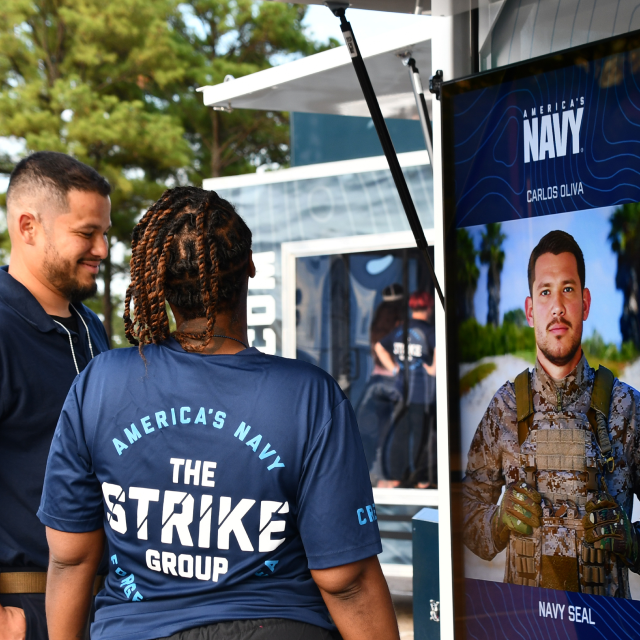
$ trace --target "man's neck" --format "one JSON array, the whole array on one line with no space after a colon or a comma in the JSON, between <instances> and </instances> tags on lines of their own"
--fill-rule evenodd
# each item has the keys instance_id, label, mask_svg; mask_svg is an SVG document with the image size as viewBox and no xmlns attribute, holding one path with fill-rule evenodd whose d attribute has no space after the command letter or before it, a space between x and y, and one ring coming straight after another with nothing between
<instances>
[{"instance_id":1,"label":"man's neck","mask_svg":"<svg viewBox=\"0 0 640 640\"><path fill-rule=\"evenodd\" d=\"M33 273L24 262L18 257L11 254L8 273L17 281L27 288L29 291L40 304L48 315L52 315L60 317L67 317L71 315L70 308L70 301L63 296L44 279Z\"/></svg>"},{"instance_id":2,"label":"man's neck","mask_svg":"<svg viewBox=\"0 0 640 640\"><path fill-rule=\"evenodd\" d=\"M577 366L582 356L582 348L578 349L571 361L564 365L557 365L549 361L539 348L537 348L537 359L544 371L555 381L560 381L567 377Z\"/></svg>"}]
</instances>

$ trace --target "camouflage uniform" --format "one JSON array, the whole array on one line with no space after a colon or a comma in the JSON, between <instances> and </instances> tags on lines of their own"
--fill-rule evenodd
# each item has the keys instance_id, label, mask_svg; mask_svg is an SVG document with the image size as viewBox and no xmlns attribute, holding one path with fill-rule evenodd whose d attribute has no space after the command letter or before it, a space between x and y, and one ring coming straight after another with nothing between
<instances>
[{"instance_id":1,"label":"camouflage uniform","mask_svg":"<svg viewBox=\"0 0 640 640\"><path fill-rule=\"evenodd\" d=\"M471 551L487 561L507 547L505 582L630 598L628 570L616 556L605 550L589 548L582 541L584 534L582 523L587 500L593 497L593 477L604 478L608 492L631 518L634 494L640 495L640 393L616 379L612 390L609 426L615 468L612 473L602 473L598 443L587 418L595 374L583 355L577 367L562 381L555 383L537 363L531 377L534 416L528 438L519 446L514 383L507 382L496 393L477 429L469 451L467 469L463 487L464 521L464 542ZM504 543L492 531L492 517L498 508L502 487L520 480L528 481L543 497L542 526L534 528L531 536L511 534ZM525 468L537 467L536 474L526 473ZM640 573L640 565L631 570Z\"/></svg>"}]
</instances>

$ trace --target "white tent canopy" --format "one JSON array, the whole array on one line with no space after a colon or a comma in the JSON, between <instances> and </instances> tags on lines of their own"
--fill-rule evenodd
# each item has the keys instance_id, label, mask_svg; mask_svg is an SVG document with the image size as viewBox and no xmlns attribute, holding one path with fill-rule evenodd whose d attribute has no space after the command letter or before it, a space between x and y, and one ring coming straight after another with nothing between
<instances>
[{"instance_id":1,"label":"white tent canopy","mask_svg":"<svg viewBox=\"0 0 640 640\"><path fill-rule=\"evenodd\" d=\"M431 8L432 0L350 0L349 3L352 8L393 12L400 13L423 14L427 14L431 13ZM324 5L324 0L297 0L296 4L305 4L309 5L313 4L320 5ZM274 0L277 1L287 1L285 0Z\"/></svg>"},{"instance_id":2,"label":"white tent canopy","mask_svg":"<svg viewBox=\"0 0 640 640\"><path fill-rule=\"evenodd\" d=\"M346 46L334 49L216 85L201 88L205 105L220 108L239 108L280 111L288 111L369 117L369 113ZM371 40L360 38L359 44L384 116L390 118L417 119L418 115L408 70L402 65L401 54L410 53L414 58L425 82L431 74L431 37L429 24L389 33Z\"/></svg>"},{"instance_id":3,"label":"white tent canopy","mask_svg":"<svg viewBox=\"0 0 640 640\"><path fill-rule=\"evenodd\" d=\"M483 8L500 0L348 0L351 8L364 9L421 15L450 16L477 8ZM325 5L324 0L296 0L296 4L319 5ZM273 0L279 2L287 2L290 0Z\"/></svg>"}]
</instances>

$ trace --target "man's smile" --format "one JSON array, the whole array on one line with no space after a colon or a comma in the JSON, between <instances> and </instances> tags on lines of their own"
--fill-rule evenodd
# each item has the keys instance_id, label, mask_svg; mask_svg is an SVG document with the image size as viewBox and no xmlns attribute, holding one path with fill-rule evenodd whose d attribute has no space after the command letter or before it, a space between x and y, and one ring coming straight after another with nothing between
<instances>
[{"instance_id":1,"label":"man's smile","mask_svg":"<svg viewBox=\"0 0 640 640\"><path fill-rule=\"evenodd\" d=\"M89 270L90 273L94 274L98 273L101 260L79 260L79 264Z\"/></svg>"}]
</instances>

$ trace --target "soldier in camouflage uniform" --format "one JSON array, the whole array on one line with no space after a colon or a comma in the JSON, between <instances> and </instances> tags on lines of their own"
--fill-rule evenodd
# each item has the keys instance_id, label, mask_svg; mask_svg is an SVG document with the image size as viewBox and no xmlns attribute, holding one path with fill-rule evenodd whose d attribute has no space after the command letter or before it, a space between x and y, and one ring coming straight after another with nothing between
<instances>
[{"instance_id":1,"label":"soldier in camouflage uniform","mask_svg":"<svg viewBox=\"0 0 640 640\"><path fill-rule=\"evenodd\" d=\"M530 296L526 302L527 321L536 330L537 362L533 372L523 371L513 383L507 382L497 391L476 431L470 450L463 488L465 546L487 561L506 548L505 582L619 597L630 598L628 571L640 572L638 546L640 523L631 523L633 495L640 495L640 394L602 367L596 372L589 366L581 350L582 324L588 317L591 300L586 286L583 254L574 239L566 232L554 231L545 236L531 254L529 265Z\"/></svg>"}]
</instances>

